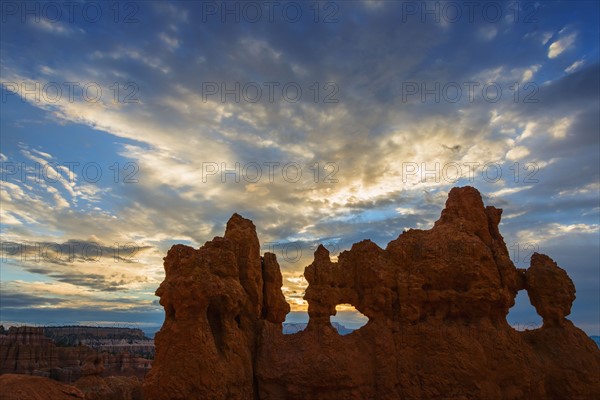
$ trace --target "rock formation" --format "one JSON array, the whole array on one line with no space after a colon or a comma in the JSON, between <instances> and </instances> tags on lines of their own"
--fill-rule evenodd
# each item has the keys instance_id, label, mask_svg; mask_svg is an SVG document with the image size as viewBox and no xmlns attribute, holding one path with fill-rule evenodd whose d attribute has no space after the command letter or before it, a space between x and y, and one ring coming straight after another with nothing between
<instances>
[{"instance_id":1,"label":"rock formation","mask_svg":"<svg viewBox=\"0 0 600 400\"><path fill-rule=\"evenodd\" d=\"M55 342L67 345L77 344L78 341L93 339L111 339L115 340L126 339L137 340L142 341L147 339L142 330L135 328L107 327L95 326L72 325L68 326L47 326L43 327L44 335L54 340Z\"/></svg>"},{"instance_id":2,"label":"rock formation","mask_svg":"<svg viewBox=\"0 0 600 400\"><path fill-rule=\"evenodd\" d=\"M155 340L157 356L144 384L145 399L240 399L330 400L347 399L506 399L600 399L600 350L590 338L566 319L576 293L570 278L549 257L534 253L529 270L518 270L511 261L498 227L502 210L484 206L478 190L469 187L451 189L444 211L431 230L408 230L383 249L368 240L355 244L333 262L323 245L317 249L313 263L305 269L310 320L305 331L290 335L282 335L282 324L289 309L281 292L282 279L275 255L268 253L261 257L255 228L252 222L236 214L228 222L224 238L216 237L197 250L183 245L172 246L165 259L166 278L156 292L165 310L165 321ZM518 291L525 290L544 321L542 328L523 332L515 331L505 319ZM348 335L340 336L329 322L337 304L350 303L370 319L364 327Z\"/></svg>"},{"instance_id":3,"label":"rock formation","mask_svg":"<svg viewBox=\"0 0 600 400\"><path fill-rule=\"evenodd\" d=\"M96 376L88 376L79 380L72 386L43 377L17 374L2 374L0 378L0 399L5 400L73 400L77 399L86 400L142 400L141 383L136 377L130 377L112 376L104 378Z\"/></svg>"},{"instance_id":4,"label":"rock formation","mask_svg":"<svg viewBox=\"0 0 600 400\"><path fill-rule=\"evenodd\" d=\"M80 390L84 395L86 400L143 400L141 381L135 377L125 376L114 376L102 377L90 375L82 378L75 382L74 386Z\"/></svg>"},{"instance_id":5,"label":"rock formation","mask_svg":"<svg viewBox=\"0 0 600 400\"><path fill-rule=\"evenodd\" d=\"M134 356L153 359L154 357L154 341L146 337L144 333L141 329L110 327L86 326L47 326L42 328L45 336L53 340L56 345L61 346L73 346L84 345L93 349L115 354L128 353Z\"/></svg>"},{"instance_id":6,"label":"rock formation","mask_svg":"<svg viewBox=\"0 0 600 400\"><path fill-rule=\"evenodd\" d=\"M162 328L155 338L157 349L155 360L160 359L161 367L153 370L153 375L148 381L148 397L180 399L215 399L219 398L246 399L256 398L258 388L255 382L254 366L257 356L259 336L265 322L275 328L281 327L289 308L281 291L282 279L275 256L270 254L261 257L259 243L253 223L236 214L228 222L224 238L215 238L198 250L182 245L173 246L165 259L166 278L157 291L165 310L165 320Z\"/></svg>"},{"instance_id":7,"label":"rock formation","mask_svg":"<svg viewBox=\"0 0 600 400\"><path fill-rule=\"evenodd\" d=\"M84 394L78 388L41 377L12 374L4 374L0 376L0 397L4 400L69 400L84 399Z\"/></svg>"},{"instance_id":8,"label":"rock formation","mask_svg":"<svg viewBox=\"0 0 600 400\"><path fill-rule=\"evenodd\" d=\"M135 376L141 379L145 376L151 365L151 361L125 352L114 354L104 351L95 350L87 346L57 346L54 341L44 335L44 327L23 326L19 327L11 327L5 335L0 334L0 373L10 373L27 374L48 377L61 382L71 383L86 375L119 376Z\"/></svg>"}]
</instances>

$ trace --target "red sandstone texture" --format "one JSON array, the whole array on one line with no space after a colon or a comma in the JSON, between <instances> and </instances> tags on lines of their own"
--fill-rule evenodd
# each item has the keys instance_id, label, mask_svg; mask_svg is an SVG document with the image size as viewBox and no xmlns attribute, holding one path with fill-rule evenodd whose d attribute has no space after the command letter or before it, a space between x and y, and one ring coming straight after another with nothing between
<instances>
[{"instance_id":1,"label":"red sandstone texture","mask_svg":"<svg viewBox=\"0 0 600 400\"><path fill-rule=\"evenodd\" d=\"M142 400L141 381L137 376L145 369L150 360L144 360L140 366L140 359L125 353L115 355L94 350L86 346L66 347L59 347L43 335L43 328L25 326L10 328L7 335L0 335L0 400L34 400L38 399L49 400L77 399L94 400ZM128 376L105 376L107 375L130 375ZM16 373L23 375L12 375Z\"/></svg>"},{"instance_id":2,"label":"red sandstone texture","mask_svg":"<svg viewBox=\"0 0 600 400\"><path fill-rule=\"evenodd\" d=\"M0 334L0 373L10 373L27 374L48 377L66 383L72 383L81 377L89 375L118 376L135 376L143 380L151 365L151 361L143 358L134 356L126 352L115 354L99 351L86 346L57 346L53 340L44 336L44 328L27 326L11 327L6 334Z\"/></svg>"},{"instance_id":3,"label":"red sandstone texture","mask_svg":"<svg viewBox=\"0 0 600 400\"><path fill-rule=\"evenodd\" d=\"M84 394L78 389L72 386L42 377L12 374L4 374L0 376L0 398L4 400L69 400L84 399Z\"/></svg>"},{"instance_id":4,"label":"red sandstone texture","mask_svg":"<svg viewBox=\"0 0 600 400\"><path fill-rule=\"evenodd\" d=\"M81 378L73 385L64 384L44 377L18 374L2 374L0 378L0 399L5 400L73 400L77 399L92 400L142 400L141 382L135 377L112 376L104 378L92 375Z\"/></svg>"},{"instance_id":5,"label":"red sandstone texture","mask_svg":"<svg viewBox=\"0 0 600 400\"><path fill-rule=\"evenodd\" d=\"M305 297L309 305L310 321L305 331L283 336L281 327L289 308L281 292L282 279L276 256L267 252L262 258L254 224L236 214L228 222L224 238L216 237L197 250L183 245L172 246L165 259L166 278L156 292L165 310L165 322L156 337L156 360L144 383L145 399L335 400L345 399L495 399L510 400L553 399L588 400L600 398L600 351L590 338L566 319L576 294L569 276L547 256L534 253L527 271L515 268L498 228L502 210L484 206L479 192L472 187L452 188L440 218L431 230L408 230L383 249L367 239L354 245L333 263L326 248L319 247L304 274L309 283ZM505 319L518 291L525 290L544 321L542 328L523 332L515 331ZM350 303L370 319L365 327L341 337L329 323L337 304Z\"/></svg>"},{"instance_id":6,"label":"red sandstone texture","mask_svg":"<svg viewBox=\"0 0 600 400\"><path fill-rule=\"evenodd\" d=\"M88 375L75 382L74 386L80 390L84 395L86 400L143 400L141 381L135 377L117 376L100 377L93 375Z\"/></svg>"}]
</instances>

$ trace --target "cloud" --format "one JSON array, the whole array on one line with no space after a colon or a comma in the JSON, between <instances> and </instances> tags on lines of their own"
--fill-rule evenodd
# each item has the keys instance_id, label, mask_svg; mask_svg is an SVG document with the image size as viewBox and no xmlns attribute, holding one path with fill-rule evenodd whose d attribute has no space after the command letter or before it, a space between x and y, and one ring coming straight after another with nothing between
<instances>
[{"instance_id":1,"label":"cloud","mask_svg":"<svg viewBox=\"0 0 600 400\"><path fill-rule=\"evenodd\" d=\"M565 117L553 123L553 125L549 130L553 137L559 139L564 138L567 134L569 129L573 122L573 117Z\"/></svg>"},{"instance_id":2,"label":"cloud","mask_svg":"<svg viewBox=\"0 0 600 400\"><path fill-rule=\"evenodd\" d=\"M530 153L529 149L523 146L518 146L511 149L507 152L506 157L509 160L519 160L524 158L528 156Z\"/></svg>"},{"instance_id":3,"label":"cloud","mask_svg":"<svg viewBox=\"0 0 600 400\"><path fill-rule=\"evenodd\" d=\"M63 243L44 242L22 243L7 241L2 243L2 257L4 262L14 266L21 265L22 270L34 274L51 278L56 281L72 285L77 287L107 292L121 291L152 287L158 281L143 273L152 265L145 264L145 253L152 254L154 249L148 246L141 247L134 243L117 243L110 245L102 245L95 242L71 240ZM5 275L10 275L8 270Z\"/></svg>"},{"instance_id":4,"label":"cloud","mask_svg":"<svg viewBox=\"0 0 600 400\"><path fill-rule=\"evenodd\" d=\"M180 45L179 40L176 38L170 36L163 32L159 34L159 38L172 50L173 50L177 49Z\"/></svg>"},{"instance_id":5,"label":"cloud","mask_svg":"<svg viewBox=\"0 0 600 400\"><path fill-rule=\"evenodd\" d=\"M52 21L44 16L38 20L34 18L26 19L30 25L32 25L37 29L41 30L47 33L58 35L62 35L85 34L85 31L81 29L73 29L65 24L64 22L56 21Z\"/></svg>"},{"instance_id":6,"label":"cloud","mask_svg":"<svg viewBox=\"0 0 600 400\"><path fill-rule=\"evenodd\" d=\"M519 240L524 243L527 242L548 242L569 236L574 237L579 234L596 236L600 229L598 224L587 224L583 223L566 225L557 223L549 223L544 226L544 229L542 234L537 230L522 230L519 234Z\"/></svg>"},{"instance_id":7,"label":"cloud","mask_svg":"<svg viewBox=\"0 0 600 400\"><path fill-rule=\"evenodd\" d=\"M10 293L3 292L0 296L2 301L2 305L3 309L40 307L45 307L60 303L63 301L58 298L53 298L36 296L25 293L21 293L9 292Z\"/></svg>"},{"instance_id":8,"label":"cloud","mask_svg":"<svg viewBox=\"0 0 600 400\"><path fill-rule=\"evenodd\" d=\"M65 160L102 164L103 180L89 183L81 169L59 181L22 179L15 173L1 183L3 240L18 243L97 243L108 252L112 243L136 242L140 247L139 263L116 263L107 255L94 264L80 257L71 262L24 263L12 258L9 280L47 281L60 286L56 297L68 292L88 306L94 301L122 299L126 295L141 301L154 301L153 290L162 279L162 257L171 244L181 242L197 247L215 235L222 235L226 220L236 211L255 221L261 241L301 245L302 257L292 262L278 248L287 297L295 309L304 309L302 268L312 261L312 248L322 241L343 250L368 236L383 247L407 227L428 229L437 218L451 186L469 184L479 187L489 203L505 209L502 231L515 240L522 223L533 231L549 229L557 235L584 235L576 229L565 233L555 226L594 226L598 175L598 64L583 35L568 29L552 37L558 17L562 25L598 31L578 17L595 14L558 3L543 7L548 16L535 24L482 23L424 24L418 16L401 23L403 5L392 2L343 3L336 14L337 23L319 24L310 19L296 23L222 23L218 17L205 23L191 24L201 18L194 7L180 8L157 2L145 4L135 25L71 24L71 30L84 29L85 35L49 33L53 39L33 47L43 27L24 28L11 19L3 30L2 76L3 90L12 82L43 85L48 82L95 82L104 94L95 104L77 96L73 102L65 96L55 103L18 92L3 106L2 162L49 165L46 173L66 177ZM406 83L416 83L419 91L456 83L463 95L454 103L443 93L405 95ZM110 165L135 163L137 183L124 184L122 167L116 183ZM297 103L285 99L281 91L289 82L301 86L303 96ZM496 102L486 99L482 89L493 82L503 91ZM303 172L296 182L282 171L291 162ZM263 90L260 100L250 102L243 88ZM503 173L497 181L485 175L485 165ZM262 178L252 182L250 173L256 164L262 167ZM46 285L19 285L27 295ZM138 102L122 102L132 87ZM477 82L471 101L465 82ZM216 84L217 93L207 94L207 84ZM272 102L266 82L275 82ZM240 93L221 94L222 88L235 91L239 85ZM119 83L120 97L115 100L114 83ZM590 257L581 260L586 266L595 261ZM573 311L583 313L586 302Z\"/></svg>"},{"instance_id":9,"label":"cloud","mask_svg":"<svg viewBox=\"0 0 600 400\"><path fill-rule=\"evenodd\" d=\"M577 37L577 33L570 33L565 36L561 35L560 38L551 44L548 49L548 58L552 59L557 57L564 52L568 50L574 45L576 37Z\"/></svg>"},{"instance_id":10,"label":"cloud","mask_svg":"<svg viewBox=\"0 0 600 400\"><path fill-rule=\"evenodd\" d=\"M585 64L584 60L578 60L574 62L571 65L565 69L565 72L570 73L571 73L577 70L583 66Z\"/></svg>"},{"instance_id":11,"label":"cloud","mask_svg":"<svg viewBox=\"0 0 600 400\"><path fill-rule=\"evenodd\" d=\"M497 28L492 25L490 25L480 30L480 34L483 40L487 41L491 41L493 39L497 36L498 32Z\"/></svg>"}]
</instances>

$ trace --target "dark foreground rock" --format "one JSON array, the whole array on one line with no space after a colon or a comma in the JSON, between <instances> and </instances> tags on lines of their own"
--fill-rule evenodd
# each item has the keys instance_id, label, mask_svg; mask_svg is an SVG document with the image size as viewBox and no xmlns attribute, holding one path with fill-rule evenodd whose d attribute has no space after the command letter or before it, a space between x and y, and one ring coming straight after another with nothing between
<instances>
[{"instance_id":1,"label":"dark foreground rock","mask_svg":"<svg viewBox=\"0 0 600 400\"><path fill-rule=\"evenodd\" d=\"M332 263L328 252L322 245L315 253L315 260L305 269L310 320L305 331L283 336L281 325L289 308L281 291L282 277L274 254L261 254L254 223L236 214L228 222L224 238L216 237L197 250L183 245L172 246L165 260L166 277L156 293L165 310L165 322L155 338L156 358L143 386L146 400L235 399L337 400L342 399L468 399L507 400L554 399L589 400L600 398L600 350L590 338L567 319L576 291L567 274L547 256L534 253L529 270L515 268L498 228L502 210L484 206L479 191L470 187L452 189L440 218L431 230L408 230L383 249L368 240L357 243ZM505 320L519 290L526 290L534 306L545 322L541 328L523 332L515 331ZM363 328L341 337L329 322L337 304L350 303L370 319Z\"/></svg>"},{"instance_id":2,"label":"dark foreground rock","mask_svg":"<svg viewBox=\"0 0 600 400\"><path fill-rule=\"evenodd\" d=\"M69 400L84 399L84 394L78 389L72 386L42 377L25 375L9 374L2 374L0 377L0 399L5 400Z\"/></svg>"},{"instance_id":3,"label":"dark foreground rock","mask_svg":"<svg viewBox=\"0 0 600 400\"><path fill-rule=\"evenodd\" d=\"M79 379L73 386L44 377L19 374L1 374L0 379L0 399L5 400L74 400L78 399L87 400L142 400L141 382L135 377L112 376L108 377L89 376Z\"/></svg>"}]
</instances>

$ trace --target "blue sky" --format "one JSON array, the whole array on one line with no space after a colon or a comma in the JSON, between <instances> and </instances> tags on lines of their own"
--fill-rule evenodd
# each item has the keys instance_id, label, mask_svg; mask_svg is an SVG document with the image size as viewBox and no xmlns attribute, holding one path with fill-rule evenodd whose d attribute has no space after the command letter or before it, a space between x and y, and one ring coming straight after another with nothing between
<instances>
[{"instance_id":1,"label":"blue sky","mask_svg":"<svg viewBox=\"0 0 600 400\"><path fill-rule=\"evenodd\" d=\"M326 243L334 255L367 237L383 247L407 228L428 229L438 217L450 187L470 184L481 190L486 204L505 209L501 228L516 267L525 268L532 250L548 254L570 274L578 290L571 319L590 334L600 335L599 158L599 7L596 1L492 2L399 2L386 1L274 2L270 8L263 2L145 2L79 2L70 9L61 2L3 2L1 36L1 145L2 323L85 323L161 325L163 313L153 293L164 277L162 258L174 242L198 246L223 232L226 221L235 211L255 221L264 251L274 249L282 266L284 292L293 309L290 320L301 320L306 306L302 298L306 282L301 275L318 243ZM539 320L522 292L508 320L519 327Z\"/></svg>"}]
</instances>

